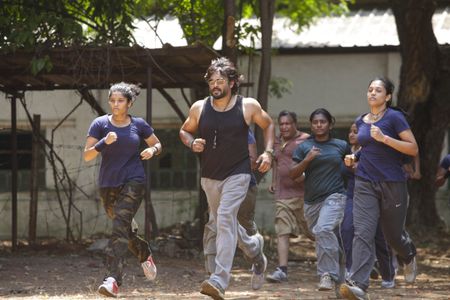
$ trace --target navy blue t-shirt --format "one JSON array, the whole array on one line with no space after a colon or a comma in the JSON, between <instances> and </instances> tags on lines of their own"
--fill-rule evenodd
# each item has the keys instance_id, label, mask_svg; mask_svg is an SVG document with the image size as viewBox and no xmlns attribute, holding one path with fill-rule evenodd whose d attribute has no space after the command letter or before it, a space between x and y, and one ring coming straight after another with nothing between
<instances>
[{"instance_id":1,"label":"navy blue t-shirt","mask_svg":"<svg viewBox=\"0 0 450 300\"><path fill-rule=\"evenodd\" d=\"M127 127L115 127L109 120L108 115L104 115L96 118L91 124L87 135L100 140L106 136L108 132L115 132L117 135L117 141L107 146L101 153L102 159L99 174L98 183L100 187L118 187L130 181L134 181L142 183L145 182L145 174L139 151L140 139L146 139L153 134L153 130L144 119L130 116L131 122Z\"/></svg>"},{"instance_id":2,"label":"navy blue t-shirt","mask_svg":"<svg viewBox=\"0 0 450 300\"><path fill-rule=\"evenodd\" d=\"M445 178L448 178L450 175L449 166L450 168L450 154L449 154L443 158L440 164L440 168L441 167L446 170L447 170L447 173L445 174Z\"/></svg>"},{"instance_id":3,"label":"navy blue t-shirt","mask_svg":"<svg viewBox=\"0 0 450 300\"><path fill-rule=\"evenodd\" d=\"M302 143L294 150L293 159L296 163L301 162L306 156L313 146L320 148L320 154L315 157L309 164L305 171L305 182L304 180L305 191L304 202L310 204L314 204L323 201L329 196L334 193L345 193L344 181L342 176L343 160L345 155L351 153L351 149L346 141L333 138L325 142L317 142L314 137L310 137Z\"/></svg>"},{"instance_id":4,"label":"navy blue t-shirt","mask_svg":"<svg viewBox=\"0 0 450 300\"><path fill-rule=\"evenodd\" d=\"M358 130L358 142L361 146L360 155L355 175L373 182L404 182L407 178L402 166L405 162L404 154L383 143L377 141L370 136L370 132L371 124L367 124L363 120L364 115L357 118L356 123ZM383 134L396 139L400 139L399 134L404 131L410 128L402 112L389 108L381 119L374 123L375 126L379 127Z\"/></svg>"}]
</instances>

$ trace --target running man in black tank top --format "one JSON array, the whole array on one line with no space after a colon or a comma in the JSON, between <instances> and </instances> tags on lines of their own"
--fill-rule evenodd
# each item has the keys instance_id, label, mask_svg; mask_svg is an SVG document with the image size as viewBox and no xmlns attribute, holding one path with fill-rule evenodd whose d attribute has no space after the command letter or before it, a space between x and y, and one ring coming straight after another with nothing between
<instances>
[{"instance_id":1,"label":"running man in black tank top","mask_svg":"<svg viewBox=\"0 0 450 300\"><path fill-rule=\"evenodd\" d=\"M250 163L248 149L248 129L250 124L254 123L262 129L264 134L265 151L258 157L259 171L266 172L271 168L274 136L274 125L271 118L261 107L257 100L236 95L240 80L240 76L233 64L227 58L220 58L213 61L205 74L205 78L208 83L211 97L195 102L190 109L188 117L180 130L180 140L194 152L201 153L201 184L206 194L212 216L215 220L217 232L216 241L216 268L209 278L201 284L201 293L216 299L223 299L225 290L229 284L232 265L237 244L248 258L252 258L253 270L251 285L253 289L259 289L264 281L264 274L267 264L267 260L263 252L264 239L260 234L249 236L237 220L237 212L246 195L250 180ZM198 131L198 137L194 136Z\"/></svg>"}]
</instances>

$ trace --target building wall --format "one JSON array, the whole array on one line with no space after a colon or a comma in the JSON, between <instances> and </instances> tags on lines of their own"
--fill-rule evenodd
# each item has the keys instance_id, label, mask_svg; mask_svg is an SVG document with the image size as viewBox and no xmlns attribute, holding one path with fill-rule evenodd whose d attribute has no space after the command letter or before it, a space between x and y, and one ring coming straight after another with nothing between
<instances>
[{"instance_id":1,"label":"building wall","mask_svg":"<svg viewBox=\"0 0 450 300\"><path fill-rule=\"evenodd\" d=\"M391 52L379 53L274 55L272 62L272 76L285 78L291 81L293 86L291 92L280 99L273 98L269 100L268 112L275 121L280 110L287 109L297 112L302 126L307 128L309 115L315 109L321 107L327 108L336 118L337 122L336 126L346 130L356 116L367 111L366 89L370 80L378 75L389 76L395 83L399 82L400 54ZM107 229L109 225L97 200L96 181L100 161L84 162L82 153L89 125L96 115L84 101L54 133L54 141L58 155L62 157L72 179L79 187L75 192L75 205L83 212L83 235L87 236ZM52 135L52 130L72 109L81 99L74 91L49 91L47 92L26 92L25 98L30 114L41 114L42 126L49 140ZM196 192L188 191L153 191L152 196L159 226L164 227L180 221L192 220L197 200ZM39 208L39 222L38 235L64 236L65 230L58 204L53 192L41 192ZM158 128L180 128L181 122L171 108L158 92L153 91L153 125L158 135ZM257 209L257 223L268 231L273 230L273 212L272 195L266 191L271 180L271 173L261 181ZM244 72L249 69L248 58L242 58L238 67L248 80L256 83L253 87L241 89L242 94L256 97L259 56L252 59L251 72ZM2 193L0 197L0 238L10 236L11 227L10 214L10 193ZM19 193L19 236L25 237L27 233L29 193ZM3 100L4 104L0 114L0 127L10 128L10 109L9 100ZM131 110L131 114L144 117L146 93L144 89ZM179 90L168 90L187 116L188 108ZM28 121L22 107L18 104L18 126L22 129L29 129ZM102 107L107 111L107 91L92 91L101 102ZM53 186L53 174L48 163L46 163L46 184L50 191ZM143 208L138 214L138 218L143 224ZM75 212L73 223L79 222Z\"/></svg>"}]
</instances>

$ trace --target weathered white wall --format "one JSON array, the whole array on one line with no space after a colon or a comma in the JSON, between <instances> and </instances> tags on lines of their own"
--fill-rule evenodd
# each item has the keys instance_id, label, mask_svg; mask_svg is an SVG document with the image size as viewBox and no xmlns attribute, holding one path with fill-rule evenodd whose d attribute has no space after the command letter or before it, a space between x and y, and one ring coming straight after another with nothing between
<instances>
[{"instance_id":1,"label":"weathered white wall","mask_svg":"<svg viewBox=\"0 0 450 300\"><path fill-rule=\"evenodd\" d=\"M283 77L291 81L293 85L290 93L284 95L282 99L273 98L269 100L269 113L275 119L281 110L286 109L294 111L299 115L301 124L308 123L310 113L317 108L326 108L335 116L338 124L346 125L360 114L367 111L366 91L370 80L377 76L388 76L397 86L401 61L398 53L388 53L326 54L278 55L272 57L272 77ZM251 77L257 79L259 70L258 65L259 56L253 60L254 67ZM257 88L255 85L249 92L249 96L256 96ZM245 59L241 65L240 70L247 70Z\"/></svg>"},{"instance_id":2,"label":"weathered white wall","mask_svg":"<svg viewBox=\"0 0 450 300\"><path fill-rule=\"evenodd\" d=\"M168 227L178 222L189 221L193 221L197 199L197 192L193 191L170 191L166 192L158 192L152 193L152 201L156 214L157 223L162 228ZM101 233L110 232L111 228L111 222L107 217L96 193L89 198L78 195L74 201L75 205L78 210L72 209L71 223L74 236L77 239L81 229L83 237L87 237ZM39 197L37 223L37 237L56 237L61 238L65 237L66 231L65 223L61 213L60 207L56 197L53 192L40 192ZM2 194L0 197L0 239L6 239L11 237L11 203L9 194ZM19 238L26 238L28 234L29 198L29 193L18 193L18 234ZM143 203L135 218L142 229L139 233L143 234L144 214ZM64 209L67 211L67 204Z\"/></svg>"}]
</instances>

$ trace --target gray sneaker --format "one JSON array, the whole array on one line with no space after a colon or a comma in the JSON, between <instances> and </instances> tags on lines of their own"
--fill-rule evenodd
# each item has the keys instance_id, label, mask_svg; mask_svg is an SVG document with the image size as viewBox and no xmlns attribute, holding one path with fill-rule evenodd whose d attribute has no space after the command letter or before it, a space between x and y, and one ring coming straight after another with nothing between
<instances>
[{"instance_id":1,"label":"gray sneaker","mask_svg":"<svg viewBox=\"0 0 450 300\"><path fill-rule=\"evenodd\" d=\"M319 291L328 291L334 289L334 282L331 276L327 273L326 273L321 276L320 281L318 287Z\"/></svg>"},{"instance_id":2,"label":"gray sneaker","mask_svg":"<svg viewBox=\"0 0 450 300\"><path fill-rule=\"evenodd\" d=\"M395 280L390 281L388 280L382 280L381 284L381 288L390 289L395 287Z\"/></svg>"},{"instance_id":3,"label":"gray sneaker","mask_svg":"<svg viewBox=\"0 0 450 300\"><path fill-rule=\"evenodd\" d=\"M214 282L209 280L202 281L200 293L209 296L215 300L224 300L224 296L225 292L224 291L218 284Z\"/></svg>"},{"instance_id":4,"label":"gray sneaker","mask_svg":"<svg viewBox=\"0 0 450 300\"><path fill-rule=\"evenodd\" d=\"M416 258L414 257L412 261L409 264L405 264L404 267L403 271L404 273L405 282L410 284L414 283L417 275L417 269Z\"/></svg>"},{"instance_id":5,"label":"gray sneaker","mask_svg":"<svg viewBox=\"0 0 450 300\"><path fill-rule=\"evenodd\" d=\"M271 274L267 275L266 279L268 282L275 283L287 282L288 281L287 274L284 272L278 267L277 267L275 271Z\"/></svg>"},{"instance_id":6,"label":"gray sneaker","mask_svg":"<svg viewBox=\"0 0 450 300\"><path fill-rule=\"evenodd\" d=\"M340 286L340 295L346 299L355 300L370 300L370 298L368 294L363 290L357 286L353 284L349 283L345 283Z\"/></svg>"},{"instance_id":7,"label":"gray sneaker","mask_svg":"<svg viewBox=\"0 0 450 300\"><path fill-rule=\"evenodd\" d=\"M260 247L260 253L254 258L254 262L252 267L253 273L251 279L251 285L252 289L256 290L261 288L264 282L264 272L266 271L267 265L267 259L263 252L264 242L264 238L258 233L254 235L258 239Z\"/></svg>"}]
</instances>

